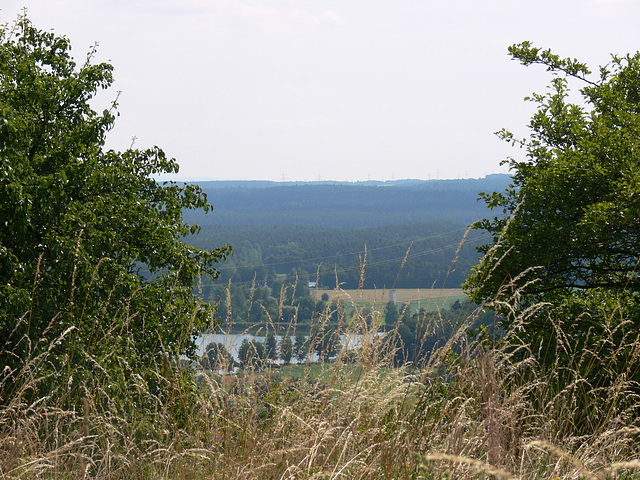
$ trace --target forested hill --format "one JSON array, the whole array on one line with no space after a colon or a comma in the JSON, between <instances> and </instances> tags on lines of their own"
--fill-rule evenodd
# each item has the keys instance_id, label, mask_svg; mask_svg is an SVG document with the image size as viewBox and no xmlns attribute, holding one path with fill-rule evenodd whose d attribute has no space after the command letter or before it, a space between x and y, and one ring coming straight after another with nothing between
<instances>
[{"instance_id":1,"label":"forested hill","mask_svg":"<svg viewBox=\"0 0 640 480\"><path fill-rule=\"evenodd\" d=\"M335 284L336 271L346 288L357 288L360 280L360 262L367 250L366 287L394 286L401 288L428 288L433 285L459 287L478 260L477 246L487 242L487 238L478 232L465 233L469 224L490 215L483 201L478 201L479 192L504 191L510 181L509 175L492 175L482 179L425 181L338 183L200 182L214 208L214 212L196 214L185 212L186 221L199 223L202 227L200 234L186 240L201 248L213 249L228 243L233 246L233 257L219 266L222 276L218 284L223 285L230 280L237 284L250 284L254 278L259 282L268 282L283 275L314 280L319 271L322 285ZM453 258L457 259L455 269L451 269Z\"/></svg>"},{"instance_id":2,"label":"forested hill","mask_svg":"<svg viewBox=\"0 0 640 480\"><path fill-rule=\"evenodd\" d=\"M477 246L488 242L489 238L480 232L469 232L462 243L467 228L463 225L451 222L431 222L427 223L350 228L346 227L287 226L229 226L221 228L205 227L192 242L199 248L216 248L227 242L234 246L233 257L220 266L221 277L219 283L223 285L232 278L235 283L250 284L255 275L258 282L285 273L293 280L297 274L305 280L316 280L316 275L320 273L320 283L325 286L335 284L336 272L346 288L358 288L361 262L366 255L366 286L370 288L394 285L399 288L428 288L434 285L452 287L459 287L478 258ZM457 250L456 268L451 268Z\"/></svg>"},{"instance_id":3,"label":"forested hill","mask_svg":"<svg viewBox=\"0 0 640 480\"><path fill-rule=\"evenodd\" d=\"M207 214L186 212L184 220L206 226L243 225L288 225L369 227L396 224L420 223L445 220L468 224L487 216L487 211L483 202L478 200L478 192L502 191L508 186L511 176L502 174L494 174L481 179L415 181L409 180L383 182L359 182L355 183L323 182L288 183L237 181L213 181L197 182L207 194L208 200L214 207L214 211Z\"/></svg>"}]
</instances>

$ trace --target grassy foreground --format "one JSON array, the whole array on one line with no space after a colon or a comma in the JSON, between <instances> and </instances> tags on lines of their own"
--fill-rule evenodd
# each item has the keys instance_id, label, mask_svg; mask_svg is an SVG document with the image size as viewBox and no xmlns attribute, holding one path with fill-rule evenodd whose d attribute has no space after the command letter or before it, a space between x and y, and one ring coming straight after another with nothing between
<instances>
[{"instance_id":1,"label":"grassy foreground","mask_svg":"<svg viewBox=\"0 0 640 480\"><path fill-rule=\"evenodd\" d=\"M457 333L421 365L393 367L393 355L356 312L348 333L364 335L363 349L328 363L229 375L187 372L169 357L155 368L156 378L143 378L114 356L101 365L97 359L81 398L68 398L63 372L56 372L46 355L26 359L18 378L23 387L10 398L3 398L0 413L0 477L59 479L79 478L188 479L319 479L568 478L640 478L640 428L633 393L636 387L622 378L606 391L593 392L571 365L562 367L562 376L573 375L563 388L553 386L560 370L542 372L524 344L518 351L518 359L494 342L470 341L466 329L478 311L463 312ZM27 400L38 383L60 377L47 397ZM441 326L433 324L428 331L436 336ZM585 418L585 404L591 413Z\"/></svg>"}]
</instances>

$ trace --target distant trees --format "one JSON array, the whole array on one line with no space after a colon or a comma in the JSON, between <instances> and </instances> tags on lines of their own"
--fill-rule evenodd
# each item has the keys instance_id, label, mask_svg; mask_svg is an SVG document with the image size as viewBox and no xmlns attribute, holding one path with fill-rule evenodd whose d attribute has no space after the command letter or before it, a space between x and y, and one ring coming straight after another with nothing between
<instances>
[{"instance_id":1,"label":"distant trees","mask_svg":"<svg viewBox=\"0 0 640 480\"><path fill-rule=\"evenodd\" d=\"M283 281L283 274L288 286L294 283L297 275L299 288L296 297L307 295L301 289L306 288L307 280L315 281L319 272L319 284L323 287L333 288L336 284L336 272L340 285L345 288L357 288L360 280L359 255L363 255L364 245L368 247L365 288L390 286L396 281L396 288L421 288L432 285L445 286L455 288L461 286L471 267L478 261L477 245L484 241L479 234L467 236L460 249L454 271L450 271L455 252L466 230L466 224L446 222L404 225L394 225L371 228L301 227L283 225L230 226L221 231L204 225L200 235L192 240L200 248L213 248L224 240L234 245L234 257L230 263L221 265L222 284L231 279L233 284L250 285L255 275L257 283L272 288L271 296L279 300L280 291L278 283ZM412 240L411 256L400 272L403 258ZM290 244L297 244L295 250ZM283 243L289 247L282 249ZM286 257L290 253L296 257Z\"/></svg>"},{"instance_id":2,"label":"distant trees","mask_svg":"<svg viewBox=\"0 0 640 480\"><path fill-rule=\"evenodd\" d=\"M291 337L287 334L281 339L280 350L280 357L285 364L289 364L293 356L294 349L293 344Z\"/></svg>"},{"instance_id":3,"label":"distant trees","mask_svg":"<svg viewBox=\"0 0 640 480\"><path fill-rule=\"evenodd\" d=\"M385 335L383 341L386 349L394 354L395 365L411 364L417 366L424 366L434 351L443 346L458 330L463 321L468 320L467 316L470 305L468 301L456 301L449 307L430 312L423 309L414 313L401 316L393 327ZM496 325L497 319L493 311L489 310L484 311L476 310L473 324L466 326L471 335L477 331L494 332Z\"/></svg>"},{"instance_id":4,"label":"distant trees","mask_svg":"<svg viewBox=\"0 0 640 480\"><path fill-rule=\"evenodd\" d=\"M385 320L385 324L390 327L395 325L399 318L399 315L396 303L391 301L385 305L385 310L384 314Z\"/></svg>"},{"instance_id":5,"label":"distant trees","mask_svg":"<svg viewBox=\"0 0 640 480\"><path fill-rule=\"evenodd\" d=\"M241 344L238 351L238 355L240 363L243 368L260 368L263 366L265 358L265 352L264 343L256 340L257 339L248 340L246 337Z\"/></svg>"},{"instance_id":6,"label":"distant trees","mask_svg":"<svg viewBox=\"0 0 640 480\"><path fill-rule=\"evenodd\" d=\"M226 348L224 344L219 342L211 342L205 347L205 351L201 361L203 368L207 370L219 370L232 371L235 365L235 362L230 352Z\"/></svg>"},{"instance_id":7,"label":"distant trees","mask_svg":"<svg viewBox=\"0 0 640 480\"><path fill-rule=\"evenodd\" d=\"M306 359L309 353L310 346L313 345L304 333L298 331L293 340L289 334L283 335L279 342L274 332L269 332L263 341L256 339L243 338L238 351L240 365L244 368L262 368L270 362L276 362L281 359L284 364L289 364L294 357L300 363ZM225 360L227 358L224 352L224 345L211 343L207 348L202 363L212 364L216 361L220 362L220 355L224 355ZM319 341L324 342L320 348L325 357L325 351L335 357L335 348L326 340L322 341L318 335Z\"/></svg>"},{"instance_id":8,"label":"distant trees","mask_svg":"<svg viewBox=\"0 0 640 480\"><path fill-rule=\"evenodd\" d=\"M309 288L289 283L285 284L275 279L269 286L245 284L227 286L228 293L219 297L219 291L210 295L210 301L215 302L220 301L220 310L230 312L234 321L242 323L259 324L267 324L271 319L286 323L310 323L315 316L323 311L325 306L324 302L311 299Z\"/></svg>"},{"instance_id":9,"label":"distant trees","mask_svg":"<svg viewBox=\"0 0 640 480\"><path fill-rule=\"evenodd\" d=\"M279 354L277 342L275 334L271 330L267 335L265 339L265 359L275 361L279 359Z\"/></svg>"},{"instance_id":10,"label":"distant trees","mask_svg":"<svg viewBox=\"0 0 640 480\"><path fill-rule=\"evenodd\" d=\"M433 352L444 345L457 331L463 321L467 320L469 309L474 310L474 322L466 327L472 336L479 332L494 335L497 320L493 311L476 309L468 300L464 301L456 300L450 307L431 311L424 309L414 312L400 304L402 312L392 326L388 327L382 341L386 350L393 353L396 365L404 365L408 363L419 366L424 364ZM272 332L268 332L263 341L258 338L243 338L239 351L239 359L242 368L262 368L280 360L287 365L293 360L302 363L308 359L319 359L326 362L339 355L342 347L341 336L342 330L336 325L318 323L312 326L308 335L298 330L293 338L286 332L280 339ZM206 349L211 360L202 360L212 363L218 359L224 350L211 343ZM387 304L390 311L399 305Z\"/></svg>"},{"instance_id":11,"label":"distant trees","mask_svg":"<svg viewBox=\"0 0 640 480\"><path fill-rule=\"evenodd\" d=\"M308 341L313 348L318 357L323 358L325 362L339 353L340 343L340 335L339 330L335 327L330 327L326 325L316 325L311 331Z\"/></svg>"},{"instance_id":12,"label":"distant trees","mask_svg":"<svg viewBox=\"0 0 640 480\"><path fill-rule=\"evenodd\" d=\"M307 357L309 353L309 345L306 336L301 332L297 332L295 336L294 353L298 363L302 363Z\"/></svg>"}]
</instances>

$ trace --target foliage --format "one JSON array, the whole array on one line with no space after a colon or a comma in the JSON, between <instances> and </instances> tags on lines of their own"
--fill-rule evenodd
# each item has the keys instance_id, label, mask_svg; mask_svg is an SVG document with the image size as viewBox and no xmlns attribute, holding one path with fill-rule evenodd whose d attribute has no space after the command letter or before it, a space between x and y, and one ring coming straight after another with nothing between
<instances>
[{"instance_id":1,"label":"foliage","mask_svg":"<svg viewBox=\"0 0 640 480\"><path fill-rule=\"evenodd\" d=\"M231 280L236 287L252 284L254 277L258 285L267 285L273 288L273 296L278 297L280 289L272 287L280 280L292 285L298 275L298 289L308 281L319 281L319 287L336 288L336 276L342 288L354 289L360 286L360 259L366 255L366 273L363 286L367 288L428 288L435 287L458 288L466 278L471 268L478 260L477 246L487 241L488 234L477 232L466 236L462 242L467 226L455 217L456 221L386 225L377 227L324 227L285 225L203 225L201 232L190 240L198 248L215 248L227 242L234 246L234 256L218 267L221 273L219 287ZM455 268L451 268L453 257L457 257ZM487 213L482 211L474 219L481 218ZM213 294L220 294L214 286Z\"/></svg>"},{"instance_id":2,"label":"foliage","mask_svg":"<svg viewBox=\"0 0 640 480\"><path fill-rule=\"evenodd\" d=\"M205 348L204 354L202 358L202 367L209 370L219 370L232 371L235 363L231 353L226 348L224 344L220 342L210 342Z\"/></svg>"},{"instance_id":3,"label":"foliage","mask_svg":"<svg viewBox=\"0 0 640 480\"><path fill-rule=\"evenodd\" d=\"M423 181L419 180L402 181L345 183L331 182L297 182L293 184L274 182L264 185L259 182L250 181L240 185L222 181L198 182L218 208L213 214L206 217L191 213L186 217L205 226L221 226L228 227L240 225L287 226L316 226L319 231L330 230L334 227L374 227L386 225L411 224L422 222L436 223L455 218L461 223L468 224L486 213L485 207L476 200L478 191L502 189L508 185L509 175L497 174L478 179L440 180Z\"/></svg>"},{"instance_id":4,"label":"foliage","mask_svg":"<svg viewBox=\"0 0 640 480\"><path fill-rule=\"evenodd\" d=\"M193 377L170 362L155 367L163 388L154 395L148 379L142 378L116 352L114 374L131 378L127 389L112 391L112 378L104 377L90 386L78 408L70 408L62 399L64 385L43 398L28 403L18 395L0 409L0 470L6 479L57 478L134 479L167 478L187 479L326 478L380 479L481 478L520 479L637 479L640 470L639 409L626 401L630 381L622 376L616 384L605 388L595 402L579 367L584 360L575 343L564 345L576 353L569 364L545 369L529 354L515 363L510 348L486 348L487 342L467 343L465 324L479 313L464 303L451 323L462 325L424 366L396 367L375 330L365 330L365 322L351 322L344 335L358 335L362 346L332 361L276 368L273 364L260 372L242 371L229 375L208 371ZM29 389L39 381L48 354L27 364L22 371ZM630 340L624 347L638 351L640 345ZM557 380L559 374L567 378L564 387ZM100 359L99 368L106 368L108 359ZM611 340L606 334L601 340L602 346ZM381 313L382 304L372 311Z\"/></svg>"},{"instance_id":5,"label":"foliage","mask_svg":"<svg viewBox=\"0 0 640 480\"><path fill-rule=\"evenodd\" d=\"M293 342L289 334L285 334L281 340L280 349L280 359L282 359L285 364L289 364L293 358L294 348Z\"/></svg>"},{"instance_id":6,"label":"foliage","mask_svg":"<svg viewBox=\"0 0 640 480\"><path fill-rule=\"evenodd\" d=\"M483 335L469 345L466 330L483 312L467 304L437 315L452 326L446 341L422 368L394 368L394 356L387 354L375 322L352 322L344 327L347 335L358 335L363 341L346 366L339 355L335 362L298 366L296 379L268 369L258 375L222 375L206 372L194 378L171 353L189 350L188 343L174 332L183 328L188 338L201 321L190 290L197 271L215 272L198 251L180 244L185 227L177 213L179 207L206 203L196 190L159 186L149 180L144 151L138 169L128 170L126 156L76 143L86 137L72 135L60 158L49 158L46 149L33 158L6 132L27 138L37 133L37 123L17 129L36 109L12 110L22 97L5 94L10 81L2 69L0 107L9 129L2 130L1 253L2 290L0 310L3 370L0 376L0 470L3 478L233 478L242 479L269 478L637 478L640 464L638 399L631 376L625 372L612 384L591 388L595 377L584 366L611 377L622 354L633 360L640 354L640 342L629 326L634 297L626 288L617 297L604 288L582 289L551 316L544 312L558 338L552 357L566 356L566 362L541 364L537 347L518 336L517 359L511 346ZM38 70L19 54L33 44L45 50L56 37L33 30L25 18L12 30L2 30L1 69L22 59L23 76ZM57 160L84 174L84 165L97 169L95 176L76 177L75 191L52 169L48 182L58 195L48 195L42 165ZM500 305L511 305L509 321L519 333L537 313L516 295ZM578 336L572 320L580 317L579 301L593 313L597 304L607 322ZM129 221L137 221L133 192L142 189L153 198L141 196L139 209L160 231L143 222L140 228L152 237L135 239ZM241 347L246 364L264 357L263 343L244 341ZM89 109L68 125L67 132L82 132L92 117ZM103 177L119 180L100 193L101 203L90 194ZM334 312L344 321L344 312L329 306L317 324L327 326ZM27 77L37 86L55 80L56 65L45 63L53 78ZM71 389L74 381L93 372L104 372L86 379L83 391ZM337 330L325 327L315 330L316 337L336 338ZM42 243L22 248L8 233L28 241L38 238ZM19 178L3 173L23 169L34 171L29 177ZM68 50L63 40L48 58L57 58ZM78 86L72 74L55 92ZM576 65L544 55L569 71ZM395 326L410 328L413 318L401 318ZM310 346L298 331L295 348ZM30 35L31 43L13 42L24 33ZM51 131L40 138L45 144L56 136ZM84 202L97 213L92 218L83 207ZM143 276L137 268L153 271L154 277ZM114 190L128 211L116 205ZM68 153L77 147L83 152L77 157ZM103 166L105 155L116 163ZM28 214L21 218L9 206ZM81 400L70 405L70 394ZM382 305L370 310L379 316ZM616 308L621 316L606 315ZM101 222L103 212L114 214ZM29 392L48 392L35 398ZM27 87L14 83L19 93Z\"/></svg>"},{"instance_id":7,"label":"foliage","mask_svg":"<svg viewBox=\"0 0 640 480\"><path fill-rule=\"evenodd\" d=\"M277 319L279 323L288 324L303 324L313 323L324 311L327 305L322 301L316 301L311 298L311 293L308 287L297 285L286 285L281 281L275 281L266 286L245 285L236 286L232 284L225 289L225 295L220 301L220 309L230 314L228 320L233 320L236 325L242 324L257 325L270 325L273 320Z\"/></svg>"},{"instance_id":8,"label":"foliage","mask_svg":"<svg viewBox=\"0 0 640 480\"><path fill-rule=\"evenodd\" d=\"M242 368L261 368L264 363L265 357L265 344L255 339L249 340L246 337L242 342L238 350L238 355Z\"/></svg>"},{"instance_id":9,"label":"foliage","mask_svg":"<svg viewBox=\"0 0 640 480\"><path fill-rule=\"evenodd\" d=\"M472 337L478 329L492 336L497 319L492 311L480 308L467 302L462 303L458 301L449 308L438 309L429 312L424 309L409 315L405 311L402 316L384 336L385 348L394 354L394 365L413 365L421 368L430 363L434 354L443 347L463 328Z\"/></svg>"},{"instance_id":10,"label":"foliage","mask_svg":"<svg viewBox=\"0 0 640 480\"><path fill-rule=\"evenodd\" d=\"M266 336L265 341L265 359L274 361L278 359L278 351L277 340L275 334L271 331L269 331Z\"/></svg>"},{"instance_id":11,"label":"foliage","mask_svg":"<svg viewBox=\"0 0 640 480\"><path fill-rule=\"evenodd\" d=\"M340 350L340 330L335 327L330 327L326 324L322 325L315 325L312 329L309 338L309 342L313 347L316 354L325 361L327 361L338 354Z\"/></svg>"},{"instance_id":12,"label":"foliage","mask_svg":"<svg viewBox=\"0 0 640 480\"><path fill-rule=\"evenodd\" d=\"M193 337L210 319L210 308L197 300L191 291L200 275L216 278L215 264L227 257L228 246L209 251L188 246L182 239L197 232L199 227L182 222L183 209L211 210L202 189L192 185L159 184L150 176L178 172L178 164L157 147L144 150L131 149L121 152L105 149L105 137L115 122L116 104L99 114L90 105L97 92L113 84L111 64L92 64L93 50L80 66L71 59L69 39L36 29L24 15L12 25L0 26L0 255L0 364L16 373L29 356L37 356L48 348L50 368L55 371L59 366L91 364L91 359L120 352L132 368L142 373L164 353L195 355ZM134 321L127 312L139 312ZM66 347L55 339L67 338ZM15 388L11 381L4 388Z\"/></svg>"},{"instance_id":13,"label":"foliage","mask_svg":"<svg viewBox=\"0 0 640 480\"><path fill-rule=\"evenodd\" d=\"M385 306L385 312L384 316L386 325L391 327L395 325L399 319L399 314L397 306L395 302L389 300Z\"/></svg>"},{"instance_id":14,"label":"foliage","mask_svg":"<svg viewBox=\"0 0 640 480\"><path fill-rule=\"evenodd\" d=\"M563 317L571 326L571 337L589 346L586 339L601 334L608 328L617 331L612 348L640 325L640 193L640 52L632 56L612 57L611 64L600 68L598 79L592 80L587 66L575 60L561 58L547 50L543 51L527 42L510 47L510 54L524 65L541 64L553 73L549 92L528 98L539 106L530 123L531 138L520 140L506 130L499 132L502 138L526 150L526 160L508 159L513 175L513 185L503 193L485 194L484 198L489 207L498 211L499 216L476 223L476 228L488 230L493 236L493 244L483 247L484 258L465 285L476 301L491 301L494 308L505 315L505 326L511 326L519 313L529 311L527 323L518 335L544 358L545 352L554 352L561 341L550 319ZM569 80L581 81L580 103L571 102L577 95L569 90ZM621 367L626 363L627 354L618 357Z\"/></svg>"},{"instance_id":15,"label":"foliage","mask_svg":"<svg viewBox=\"0 0 640 480\"><path fill-rule=\"evenodd\" d=\"M298 362L298 363L302 363L307 357L309 353L309 346L307 338L302 332L298 331L295 336L294 341L295 339L293 354Z\"/></svg>"}]
</instances>

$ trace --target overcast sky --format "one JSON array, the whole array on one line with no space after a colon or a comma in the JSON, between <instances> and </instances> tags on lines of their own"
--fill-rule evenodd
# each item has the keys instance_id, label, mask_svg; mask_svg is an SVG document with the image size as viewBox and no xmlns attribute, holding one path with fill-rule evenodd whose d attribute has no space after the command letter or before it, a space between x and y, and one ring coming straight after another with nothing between
<instances>
[{"instance_id":1,"label":"overcast sky","mask_svg":"<svg viewBox=\"0 0 640 480\"><path fill-rule=\"evenodd\" d=\"M550 77L541 66L524 67L507 57L507 46L525 40L586 62L594 69L610 61L610 53L625 54L640 50L640 0L126 0L0 0L0 23L13 21L24 6L35 26L70 37L75 58L81 62L92 43L99 42L97 61L110 61L115 67L115 84L95 105L101 109L120 92L118 122L109 136L108 147L125 150L136 136L135 145L141 148L158 145L181 164L180 178L292 180L381 180L411 178L427 179L477 177L506 171L499 162L508 155L521 156L493 134L504 126L524 137L533 106L522 101L527 94L545 91Z\"/></svg>"}]
</instances>

